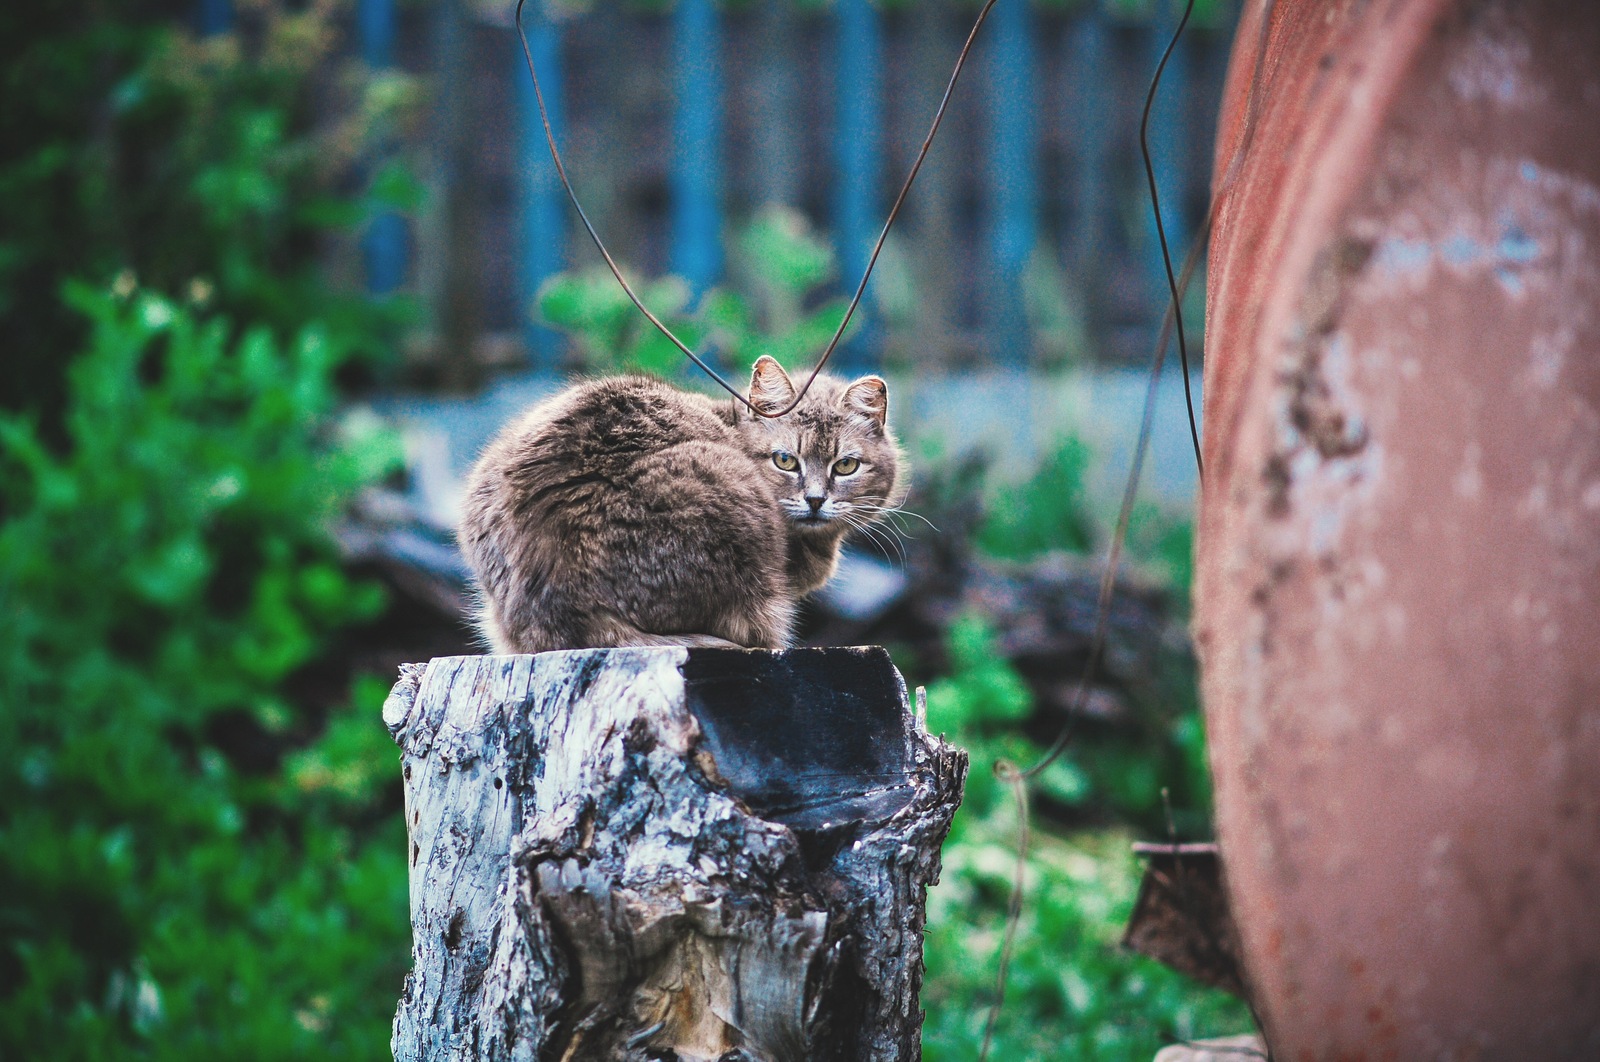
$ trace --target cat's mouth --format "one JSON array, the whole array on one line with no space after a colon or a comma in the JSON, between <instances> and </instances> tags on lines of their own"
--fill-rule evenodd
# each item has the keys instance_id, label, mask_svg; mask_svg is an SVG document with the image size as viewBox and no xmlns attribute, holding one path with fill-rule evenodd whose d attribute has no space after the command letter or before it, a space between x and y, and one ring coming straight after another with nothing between
<instances>
[{"instance_id":1,"label":"cat's mouth","mask_svg":"<svg viewBox=\"0 0 1600 1062\"><path fill-rule=\"evenodd\" d=\"M792 525L805 530L821 530L830 528L839 520L839 514L833 511L831 506L823 506L816 511L801 507L787 507L786 514Z\"/></svg>"}]
</instances>

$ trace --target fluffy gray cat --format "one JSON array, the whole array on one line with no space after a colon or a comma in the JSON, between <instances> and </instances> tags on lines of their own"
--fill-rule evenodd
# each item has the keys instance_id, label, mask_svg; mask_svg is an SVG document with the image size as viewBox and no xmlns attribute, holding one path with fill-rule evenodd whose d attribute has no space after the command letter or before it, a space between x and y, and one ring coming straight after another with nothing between
<instances>
[{"instance_id":1,"label":"fluffy gray cat","mask_svg":"<svg viewBox=\"0 0 1600 1062\"><path fill-rule=\"evenodd\" d=\"M824 584L836 567L840 544L851 527L873 523L897 502L899 449L887 425L887 384L874 375L847 382L822 374L796 409L781 418L757 417L738 403L680 391L655 378L629 375L583 382L530 409L492 440L471 473L459 540L481 591L480 629L495 653L617 646L740 646L777 649L788 646L797 599ZM757 409L777 411L792 402L797 390L777 361L763 356L754 367L748 398Z\"/></svg>"}]
</instances>

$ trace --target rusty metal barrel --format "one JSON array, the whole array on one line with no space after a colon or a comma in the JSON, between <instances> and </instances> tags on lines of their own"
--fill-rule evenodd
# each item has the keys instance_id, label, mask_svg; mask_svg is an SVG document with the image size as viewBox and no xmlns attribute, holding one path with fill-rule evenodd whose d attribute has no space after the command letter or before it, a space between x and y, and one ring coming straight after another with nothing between
<instances>
[{"instance_id":1,"label":"rusty metal barrel","mask_svg":"<svg viewBox=\"0 0 1600 1062\"><path fill-rule=\"evenodd\" d=\"M1205 462L1199 523L1196 613L1222 852L1252 989L1278 1060L1600 1059L1600 4L1538 0L1249 0L1234 50L1216 158L1221 207L1210 253L1205 378Z\"/></svg>"}]
</instances>

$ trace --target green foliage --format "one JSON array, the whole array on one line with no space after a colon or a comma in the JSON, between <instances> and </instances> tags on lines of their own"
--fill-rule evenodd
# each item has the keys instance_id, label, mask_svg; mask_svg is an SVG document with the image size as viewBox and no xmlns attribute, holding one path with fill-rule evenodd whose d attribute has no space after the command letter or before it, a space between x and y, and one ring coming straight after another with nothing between
<instances>
[{"instance_id":1,"label":"green foliage","mask_svg":"<svg viewBox=\"0 0 1600 1062\"><path fill-rule=\"evenodd\" d=\"M42 412L53 437L65 385L62 354L83 344L82 321L61 307L56 292L73 276L101 282L121 274L157 291L184 292L240 320L263 323L286 335L312 319L323 321L327 344L377 356L408 307L399 301L381 305L326 281L318 265L331 229L353 232L382 210L413 208L418 188L397 163L374 167L373 179L359 180L359 170L411 113L419 94L404 76L335 69L334 2L255 1L240 22L251 30L197 40L170 20L170 5L139 2L93 5L45 0L0 6L6 107L0 130L0 315L6 322L9 385L3 405Z\"/></svg>"},{"instance_id":2,"label":"green foliage","mask_svg":"<svg viewBox=\"0 0 1600 1062\"><path fill-rule=\"evenodd\" d=\"M1005 559L1026 559L1055 549L1084 554L1094 544L1093 525L1087 512L1083 477L1091 457L1087 445L1069 435L1041 462L1032 478L1024 485L997 491L986 507L985 521L978 531L977 544L988 555Z\"/></svg>"},{"instance_id":3,"label":"green foliage","mask_svg":"<svg viewBox=\"0 0 1600 1062\"><path fill-rule=\"evenodd\" d=\"M1186 600L1194 578L1194 529L1191 521L1176 519L1151 505L1136 505L1131 515L1128 542L1128 552L1140 559L1141 564L1178 592L1177 600Z\"/></svg>"},{"instance_id":4,"label":"green foliage","mask_svg":"<svg viewBox=\"0 0 1600 1062\"><path fill-rule=\"evenodd\" d=\"M752 295L721 286L705 293L695 306L687 283L673 276L632 284L645 305L698 354L713 349L724 364L746 374L760 355L769 354L792 369L819 357L845 310L847 299L829 300L809 309L817 288L836 271L831 249L808 230L800 214L777 208L764 212L739 234L734 264ZM536 302L541 321L573 337L584 368L602 371L643 371L670 377L698 372L677 348L639 313L604 266L585 272L560 274L545 282Z\"/></svg>"},{"instance_id":5,"label":"green foliage","mask_svg":"<svg viewBox=\"0 0 1600 1062\"><path fill-rule=\"evenodd\" d=\"M1177 1039L1229 1033L1250 1027L1244 1005L1119 948L1118 942L1132 907L1139 875L1124 828L1062 836L1035 809L1025 877L1025 901L992 1058L1148 1061L1160 1047ZM924 1045L929 1060L974 1058L980 1046L993 993L1019 838L1011 787L996 778L993 767L1001 759L1027 767L1045 752L1018 731L1032 709L1032 694L994 647L994 630L983 617L970 613L953 624L948 636L951 673L928 687L929 725L969 750L973 760L965 797L945 846L942 884L930 894ZM1186 782L1179 794L1204 793L1204 764L1198 715L1190 704L1171 724L1171 738L1157 747L1124 738L1080 738L1029 784L1033 795L1069 809L1097 802L1116 808L1124 821L1148 820L1164 783Z\"/></svg>"},{"instance_id":6,"label":"green foliage","mask_svg":"<svg viewBox=\"0 0 1600 1062\"><path fill-rule=\"evenodd\" d=\"M1126 834L1113 831L1064 838L1036 832L1023 875L1026 900L1008 973L1005 1000L990 1057L1009 1061L1078 1059L1082 1062L1149 1062L1159 1048L1180 1039L1227 1034L1251 1027L1244 1005L1220 993L1200 989L1181 975L1120 948L1119 941L1136 896L1139 871ZM983 818L963 807L945 850L942 881L929 895L924 1055L930 1062L976 1059L993 996L1008 899L1016 868L1014 815L1004 808Z\"/></svg>"},{"instance_id":7,"label":"green foliage","mask_svg":"<svg viewBox=\"0 0 1600 1062\"><path fill-rule=\"evenodd\" d=\"M0 649L0 897L0 1057L34 1057L45 1035L55 1058L378 1058L406 957L403 824L389 813L377 829L356 828L394 785L394 752L374 715L381 684L358 687L355 707L334 714L321 741L281 763L236 764L222 750L227 733L246 730L256 747L315 732L323 723L288 695L286 681L318 656L330 633L383 607L381 593L342 574L326 530L357 490L395 466L394 440L357 422L335 429L332 377L343 355L322 328L306 328L287 344L259 325L234 338L227 322L144 292L118 296L74 285L68 300L88 320L89 348L71 364L63 448L48 448L27 418L0 418L0 613L8 618Z\"/></svg>"},{"instance_id":8,"label":"green foliage","mask_svg":"<svg viewBox=\"0 0 1600 1062\"><path fill-rule=\"evenodd\" d=\"M1136 893L1139 870L1129 848L1131 826L1161 837L1166 824L1161 790L1170 791L1177 825L1190 836L1206 831L1209 786L1192 665L1175 654L1151 680L1164 702L1130 729L1081 726L1059 757L1030 781L1033 842L1026 865L1024 907L991 1058L1148 1061L1161 1046L1179 1039L1236 1032L1251 1027L1245 1006L1118 947ZM947 632L948 673L927 687L929 725L969 750L973 759L964 802L944 849L944 881L930 896L924 1047L929 1060L974 1058L979 1050L991 1001L1016 862L1018 829L1011 786L995 778L994 765L1002 759L1024 767L1038 762L1046 750L1024 734L1036 711L1031 690L997 649L997 632L987 617L972 611L958 618ZM978 546L992 557L1025 560L1058 550L1088 553L1094 541L1082 483L1089 453L1070 438L1044 460L1030 481L994 495L979 531ZM1127 550L1146 572L1165 577L1181 596L1189 575L1190 526L1153 510L1137 512ZM1049 815L1110 818L1120 824L1102 833L1063 833Z\"/></svg>"},{"instance_id":9,"label":"green foliage","mask_svg":"<svg viewBox=\"0 0 1600 1062\"><path fill-rule=\"evenodd\" d=\"M955 733L977 736L996 723L1008 730L1027 717L1033 706L1033 698L1027 686L994 647L994 631L988 622L977 613L968 613L956 618L947 635L952 675L928 688L930 722Z\"/></svg>"}]
</instances>

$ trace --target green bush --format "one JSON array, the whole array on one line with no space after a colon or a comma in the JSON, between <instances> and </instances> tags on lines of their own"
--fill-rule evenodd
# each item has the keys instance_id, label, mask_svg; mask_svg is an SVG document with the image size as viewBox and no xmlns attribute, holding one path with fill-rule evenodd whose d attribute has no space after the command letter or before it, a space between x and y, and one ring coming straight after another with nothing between
<instances>
[{"instance_id":1,"label":"green bush","mask_svg":"<svg viewBox=\"0 0 1600 1062\"><path fill-rule=\"evenodd\" d=\"M1245 1005L1119 947L1141 875L1130 841L1164 836L1167 813L1162 790L1170 792L1172 817L1186 838L1208 831L1210 789L1192 660L1174 651L1145 680L1162 703L1138 711L1135 725L1109 728L1081 724L1059 757L1030 781L1032 841L1024 876L1026 901L1018 926L1006 993L991 1052L992 1059L1070 1059L1147 1062L1159 1048L1176 1040L1238 1032L1252 1027ZM981 612L959 616L946 633L948 672L927 686L929 726L968 749L973 759L966 794L945 847L943 881L930 895L924 1045L929 1060L975 1059L980 1049L994 990L1020 835L1012 789L994 775L1000 759L1025 767L1039 762L1046 750L1023 733L1035 710L1032 692L996 647L998 632ZM1100 548L1086 505L1083 477L1090 454L1070 438L1045 458L1029 481L990 500L975 541L990 558L1023 562L1056 550L1083 555ZM1149 577L1165 579L1175 604L1186 597L1190 572L1191 525L1153 510L1136 511L1124 556ZM1043 810L1116 822L1099 832L1061 830Z\"/></svg>"},{"instance_id":2,"label":"green bush","mask_svg":"<svg viewBox=\"0 0 1600 1062\"><path fill-rule=\"evenodd\" d=\"M332 232L352 234L381 211L413 209L418 188L400 164L380 162L383 146L414 114L420 93L412 79L336 62L338 3L255 0L240 7L240 31L198 40L171 19L173 4L138 0L92 5L55 0L0 5L0 82L7 105L0 109L0 317L6 324L8 386L0 389L0 407L40 411L52 442L65 392L65 354L84 345L84 324L57 299L61 284L76 277L106 283L120 274L150 289L201 297L236 320L265 324L286 335L312 320L322 321L329 344L371 356L381 355L411 308L403 299L375 304L352 285L328 284L323 267Z\"/></svg>"},{"instance_id":3,"label":"green bush","mask_svg":"<svg viewBox=\"0 0 1600 1062\"><path fill-rule=\"evenodd\" d=\"M1136 894L1140 869L1131 851L1129 834L1117 830L1064 837L1036 830L1025 868L1025 899L1008 974L1005 1001L989 1057L998 1061L1071 1060L1075 1062L1149 1062L1161 1047L1181 1039L1236 1033L1251 1027L1246 1007L1222 993L1200 989L1185 977L1122 949L1119 942ZM963 808L945 850L942 882L929 895L924 1055L931 1062L970 1062L978 1056L993 994L1015 862L1015 815L1004 806L985 818Z\"/></svg>"},{"instance_id":4,"label":"green bush","mask_svg":"<svg viewBox=\"0 0 1600 1062\"><path fill-rule=\"evenodd\" d=\"M395 466L394 441L356 422L336 430L333 376L342 355L320 328L307 328L286 344L258 326L234 339L228 322L147 293L109 294L78 285L68 300L89 321L90 345L70 366L64 447L49 449L28 419L0 418L0 614L8 618L0 649L0 901L0 1056L65 1058L378 1058L406 962L404 838L398 814L373 815L396 785L393 749L374 716L383 683L361 685L351 705L325 721L287 695L286 681L320 654L330 633L383 607L381 593L342 574L327 529L358 490ZM237 762L221 750L229 730L243 728L256 747L289 749L326 727L322 740L287 758Z\"/></svg>"},{"instance_id":5,"label":"green bush","mask_svg":"<svg viewBox=\"0 0 1600 1062\"><path fill-rule=\"evenodd\" d=\"M136 0L101 6L45 0L0 6L0 312L7 338L0 436L0 999L0 1058L380 1058L406 960L404 845L390 743L374 718L384 682L360 679L342 707L309 706L302 677L328 650L332 633L383 608L382 594L343 573L328 528L358 490L395 467L394 443L354 419L337 426L335 377L384 350L409 309L403 299L378 303L324 275L325 257L379 212L416 206L416 184L381 151L418 98L412 81L336 62L336 1L253 0L240 6L239 32L198 40L173 21L171 3Z\"/></svg>"},{"instance_id":6,"label":"green bush","mask_svg":"<svg viewBox=\"0 0 1600 1062\"><path fill-rule=\"evenodd\" d=\"M1080 554L1089 551L1096 541L1088 511L1083 479L1090 460L1090 449L1077 438L1067 437L1045 456L1025 487L997 492L988 503L984 521L978 532L977 546L989 556L1004 559L1027 559L1056 549Z\"/></svg>"},{"instance_id":7,"label":"green bush","mask_svg":"<svg viewBox=\"0 0 1600 1062\"><path fill-rule=\"evenodd\" d=\"M1244 1004L1122 949L1118 943L1132 908L1139 877L1127 826L1062 835L1034 810L1023 907L992 1059L1070 1059L1147 1062L1160 1047L1177 1040L1236 1032L1251 1027ZM951 672L927 687L929 727L968 749L973 761L965 796L945 846L942 883L929 894L924 1052L931 1061L977 1057L994 991L1020 836L1011 785L995 778L994 764L1003 759L1024 767L1039 761L1045 751L1018 730L1033 708L1027 685L994 649L994 632L983 617L970 613L954 622L948 635ZM1028 785L1036 803L1041 796L1070 808L1095 800L1120 809L1127 820L1145 817L1164 785L1178 782L1205 793L1198 715L1190 702L1172 722L1179 763L1172 763L1170 746L1090 737L1075 741ZM1184 762L1192 741L1196 759Z\"/></svg>"}]
</instances>

